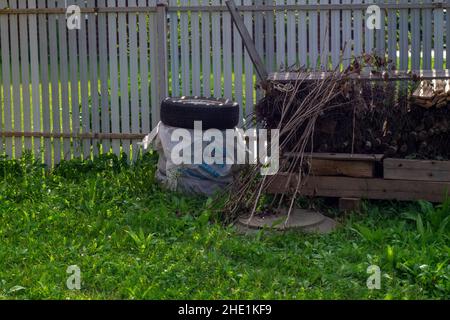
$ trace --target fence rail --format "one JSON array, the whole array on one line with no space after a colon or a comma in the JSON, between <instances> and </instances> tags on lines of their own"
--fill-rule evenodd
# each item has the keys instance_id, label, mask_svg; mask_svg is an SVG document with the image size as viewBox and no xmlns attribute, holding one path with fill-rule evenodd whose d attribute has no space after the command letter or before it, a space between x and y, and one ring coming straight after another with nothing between
<instances>
[{"instance_id":1,"label":"fence rail","mask_svg":"<svg viewBox=\"0 0 450 320\"><path fill-rule=\"evenodd\" d=\"M138 140L159 122L159 102L167 95L186 95L226 97L240 102L242 120L252 114L254 104L261 96L253 66L223 0L170 0L166 3L148 0L0 0L0 87L1 101L0 124L1 152L11 157L20 157L25 150L30 150L49 165L75 157L88 158L111 150L117 154L124 152L133 160L139 151ZM318 71L347 67L353 56L374 52L389 57L399 69L443 69L450 65L447 55L450 47L450 38L446 34L450 27L449 0L235 0L236 4L267 68L271 73L295 65ZM78 5L82 14L80 29L68 29L66 12L69 5ZM371 13L365 10L372 4L379 5L381 29L367 29L366 21Z\"/></svg>"}]
</instances>

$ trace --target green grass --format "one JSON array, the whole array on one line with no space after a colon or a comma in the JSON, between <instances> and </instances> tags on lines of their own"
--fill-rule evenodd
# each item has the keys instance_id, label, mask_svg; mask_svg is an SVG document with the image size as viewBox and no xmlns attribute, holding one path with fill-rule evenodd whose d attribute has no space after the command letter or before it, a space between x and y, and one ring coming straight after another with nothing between
<instances>
[{"instance_id":1,"label":"green grass","mask_svg":"<svg viewBox=\"0 0 450 320\"><path fill-rule=\"evenodd\" d=\"M449 202L439 208L426 203L401 205L394 203L366 204L363 214L350 216L342 220L342 227L331 235L305 235L294 232L279 234L264 231L252 236L238 235L232 226L223 226L216 211L208 210L211 200L188 197L162 190L154 181L156 156L149 154L132 166L112 156L105 156L92 162L72 160L47 173L28 157L17 161L0 160L0 299L120 299L186 299L190 298L289 299L323 298L340 299L441 299L450 297L449 264ZM67 268L70 264L81 267L82 288L79 292L66 289ZM379 265L382 273L381 290L369 290L366 285L368 265Z\"/></svg>"}]
</instances>

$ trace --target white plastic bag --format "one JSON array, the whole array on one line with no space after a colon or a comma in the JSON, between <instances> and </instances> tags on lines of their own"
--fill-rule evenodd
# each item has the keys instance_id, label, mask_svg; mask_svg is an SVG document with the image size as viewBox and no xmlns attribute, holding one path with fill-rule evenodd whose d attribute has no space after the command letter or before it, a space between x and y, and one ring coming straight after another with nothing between
<instances>
[{"instance_id":1,"label":"white plastic bag","mask_svg":"<svg viewBox=\"0 0 450 320\"><path fill-rule=\"evenodd\" d=\"M245 145L237 143L236 146L228 147L224 143L223 158L222 164L207 164L203 162L199 164L194 164L194 152L192 152L191 161L187 164L175 164L172 160L172 150L181 142L177 141L172 141L173 133L177 128L165 125L160 122L156 128L145 138L142 144L145 150L152 143L153 149L159 153L158 169L156 173L156 177L160 182L171 190L191 194L198 194L211 195L218 191L222 190L233 181L233 174L236 168L233 161L238 148L245 148ZM191 137L191 145L202 145L202 151L209 143L203 141L203 136L194 135L194 129L181 129L188 131ZM225 142L226 131L221 131L223 135ZM235 134L239 134L238 130Z\"/></svg>"}]
</instances>

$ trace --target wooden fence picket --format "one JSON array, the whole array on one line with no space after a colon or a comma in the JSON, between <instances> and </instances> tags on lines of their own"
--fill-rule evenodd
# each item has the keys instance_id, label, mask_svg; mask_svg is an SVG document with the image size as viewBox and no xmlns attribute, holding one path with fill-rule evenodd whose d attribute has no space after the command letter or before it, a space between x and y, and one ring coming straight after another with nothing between
<instances>
[{"instance_id":1,"label":"wooden fence picket","mask_svg":"<svg viewBox=\"0 0 450 320\"><path fill-rule=\"evenodd\" d=\"M9 21L9 16L5 15L0 15L0 33L1 41L2 73L2 81L3 89L2 93L3 97L3 106L2 106L4 113L4 131L12 131L12 107L11 84L10 53ZM13 139L9 137L4 138L5 144L5 152L8 157L13 157ZM5 8L9 6L7 0L0 0L0 8Z\"/></svg>"},{"instance_id":2,"label":"wooden fence picket","mask_svg":"<svg viewBox=\"0 0 450 320\"><path fill-rule=\"evenodd\" d=\"M434 12L434 24L433 22L434 30L433 43L434 63L433 68L437 70L442 70L444 65L443 61L444 45L443 47L444 37L444 10L441 6L440 8L435 8L433 14ZM442 0L434 0L437 2L442 3Z\"/></svg>"},{"instance_id":3,"label":"wooden fence picket","mask_svg":"<svg viewBox=\"0 0 450 320\"><path fill-rule=\"evenodd\" d=\"M58 15L59 54L60 81L62 122L62 132L69 135L71 131L70 126L69 94L69 74L68 70L69 66L68 59L68 51L67 24L66 19L64 14ZM70 139L64 138L63 141L63 159L68 160L71 158L71 143ZM65 4L62 2L58 2L60 8L65 8Z\"/></svg>"},{"instance_id":4,"label":"wooden fence picket","mask_svg":"<svg viewBox=\"0 0 450 320\"><path fill-rule=\"evenodd\" d=\"M139 44L139 64L140 86L140 100L141 122L141 133L149 133L151 129L150 114L150 103L153 105L154 101L150 102L150 95L149 82L154 83L153 78L150 81L149 66L149 35L147 31L148 26L147 21L147 15L144 13L139 13L138 16ZM138 7L147 7L146 0L138 0ZM148 19L151 20L151 15ZM152 6L150 2L149 6Z\"/></svg>"},{"instance_id":5,"label":"wooden fence picket","mask_svg":"<svg viewBox=\"0 0 450 320\"><path fill-rule=\"evenodd\" d=\"M235 25L233 25L233 47L234 51L233 53L234 85L234 92L235 94L234 99L239 103L240 107L240 113L239 117L240 121L240 124L242 124L244 115L243 112L244 105L243 94L243 45L241 37ZM235 0L237 6L242 4L242 0Z\"/></svg>"},{"instance_id":6,"label":"wooden fence picket","mask_svg":"<svg viewBox=\"0 0 450 320\"><path fill-rule=\"evenodd\" d=\"M157 20L155 14L150 14L149 17L149 55L147 58L150 62L150 72L151 90L150 94L151 110L151 122L150 124L153 128L159 121L158 114L158 109L160 108L158 99L159 95L157 94L158 88L158 79L157 75L158 65L158 60L154 58L157 57L157 50L156 46L157 40ZM156 7L156 0L149 0L149 6ZM176 89L179 90L178 79L177 81ZM178 50L176 54L178 60ZM173 96L177 94L172 93Z\"/></svg>"},{"instance_id":7,"label":"wooden fence picket","mask_svg":"<svg viewBox=\"0 0 450 320\"><path fill-rule=\"evenodd\" d=\"M26 133L31 131L31 116L30 83L30 75L29 52L28 25L28 16L25 14L21 14L18 16L19 24L20 50L21 83L22 90L21 95L22 113L23 129ZM32 139L29 137L24 137L24 149L30 151L31 151L32 147ZM23 9L27 9L27 1L18 1L18 8Z\"/></svg>"},{"instance_id":8,"label":"wooden fence picket","mask_svg":"<svg viewBox=\"0 0 450 320\"><path fill-rule=\"evenodd\" d=\"M88 56L89 78L89 93L90 99L91 121L92 125L91 130L95 133L100 133L100 117L98 71L98 61L97 48L103 44L97 42L97 29L98 31L97 16L94 14L88 14L87 19L88 45ZM92 150L93 156L99 156L99 147L100 141L96 139L92 139ZM95 1L89 1L85 4L87 8L91 8L95 7Z\"/></svg>"},{"instance_id":9,"label":"wooden fence picket","mask_svg":"<svg viewBox=\"0 0 450 320\"><path fill-rule=\"evenodd\" d=\"M33 130L35 132L40 132L41 130L40 93L39 87L40 85L39 62L38 32L37 15L32 13L29 17L29 26L30 48L31 81L32 87L32 102ZM41 159L41 138L33 138L34 154L35 158ZM29 0L28 5L30 9L36 8L36 0Z\"/></svg>"},{"instance_id":10,"label":"wooden fence picket","mask_svg":"<svg viewBox=\"0 0 450 320\"><path fill-rule=\"evenodd\" d=\"M432 27L433 23L432 14L432 9L427 8L422 10L422 38L423 44L422 51L423 49L422 60L422 69L432 69L432 54L431 56L432 50ZM428 4L432 3L432 0L423 0L423 4Z\"/></svg>"},{"instance_id":11,"label":"wooden fence picket","mask_svg":"<svg viewBox=\"0 0 450 320\"><path fill-rule=\"evenodd\" d=\"M118 70L117 29L117 13L110 13L108 16L108 32L109 54L109 67L110 73L109 77L110 81L110 95L111 129L111 133L117 134L120 133L119 94L119 86L118 79L119 75ZM116 155L120 155L120 140L116 139L112 139L112 147L113 151ZM115 0L108 0L108 7L115 7Z\"/></svg>"},{"instance_id":12,"label":"wooden fence picket","mask_svg":"<svg viewBox=\"0 0 450 320\"><path fill-rule=\"evenodd\" d=\"M9 18L10 41L11 67L12 79L13 115L13 129L16 133L22 131L21 116L21 95L20 72L19 49L18 19L18 15L11 15ZM22 137L14 137L14 154L16 158L20 158L22 155ZM9 2L10 8L14 9L18 8L17 4L17 0L10 0Z\"/></svg>"},{"instance_id":13,"label":"wooden fence picket","mask_svg":"<svg viewBox=\"0 0 450 320\"><path fill-rule=\"evenodd\" d=\"M201 83L200 72L201 68L200 37L199 12L191 12L191 27L192 33L191 31L192 45L192 94L195 96L201 96ZM199 5L199 0L191 0L191 5ZM231 46L226 49L231 51ZM231 59L231 56L227 58ZM227 33L230 35L230 32Z\"/></svg>"}]
</instances>

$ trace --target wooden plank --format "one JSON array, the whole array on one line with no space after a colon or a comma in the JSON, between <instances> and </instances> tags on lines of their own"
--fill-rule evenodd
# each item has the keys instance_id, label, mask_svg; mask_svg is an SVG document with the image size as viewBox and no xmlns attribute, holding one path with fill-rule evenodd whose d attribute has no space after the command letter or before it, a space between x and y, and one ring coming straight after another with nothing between
<instances>
[{"instance_id":1,"label":"wooden plank","mask_svg":"<svg viewBox=\"0 0 450 320\"><path fill-rule=\"evenodd\" d=\"M309 46L308 45L309 51L309 68L314 71L317 67L318 53L318 13L313 11L308 11L308 32L309 36L308 40ZM335 11L334 16L332 11L332 29L334 25L333 15L336 19L336 13ZM310 3L316 4L318 0L311 0ZM336 31L332 30L331 37L334 37ZM333 41L332 43L332 51L333 49ZM332 0L337 1L339 0ZM333 55L333 50L332 53Z\"/></svg>"},{"instance_id":2,"label":"wooden plank","mask_svg":"<svg viewBox=\"0 0 450 320\"><path fill-rule=\"evenodd\" d=\"M81 19L81 27L78 31L79 41L79 55L80 83L81 105L81 125L83 133L87 133L91 131L90 117L89 100L89 87L88 68L87 45L87 27L85 19ZM91 158L91 141L87 139L82 141L83 157L85 159ZM77 3L81 9L85 6L85 1L81 0L77 0Z\"/></svg>"},{"instance_id":3,"label":"wooden plank","mask_svg":"<svg viewBox=\"0 0 450 320\"><path fill-rule=\"evenodd\" d=\"M370 199L380 199L404 201L427 200L425 201L439 202L443 201L446 193L450 188L450 182L436 182L424 181L420 183L413 183L407 180L392 180L369 178L329 177L316 177L310 176L304 182L299 194L305 196L334 197L346 197ZM280 173L272 179L274 179L268 189L268 193L284 193L293 192L297 183L297 174L293 175L288 186L286 186L288 175L284 173Z\"/></svg>"},{"instance_id":4,"label":"wooden plank","mask_svg":"<svg viewBox=\"0 0 450 320\"><path fill-rule=\"evenodd\" d=\"M108 26L109 60L109 65L110 73L109 77L110 81L111 110L111 133L120 133L120 128L119 99L118 92L119 88L118 79L118 63L117 40L117 13L108 13ZM120 156L120 141L116 140L112 140L112 146L113 152L118 156ZM115 7L115 0L108 0L108 7Z\"/></svg>"},{"instance_id":5,"label":"wooden plank","mask_svg":"<svg viewBox=\"0 0 450 320\"><path fill-rule=\"evenodd\" d=\"M297 53L296 46L296 39L297 39L296 35L295 12L292 10L288 10L286 14L287 34L286 41L287 39L287 67L293 67L296 63L296 57ZM291 5L295 3L295 0L286 0L287 5ZM259 32L254 33L258 34Z\"/></svg>"},{"instance_id":6,"label":"wooden plank","mask_svg":"<svg viewBox=\"0 0 450 320\"><path fill-rule=\"evenodd\" d=\"M433 23L432 10L430 9L422 9L422 38L423 46L422 69L431 69L432 65L431 63L432 59L431 55L432 49L432 27ZM428 4L432 3L432 0L423 0L423 4Z\"/></svg>"},{"instance_id":7,"label":"wooden plank","mask_svg":"<svg viewBox=\"0 0 450 320\"><path fill-rule=\"evenodd\" d=\"M19 22L20 51L20 53L22 95L23 130L25 131L31 131L31 118L30 83L30 73L29 54L28 23L28 19L27 15L22 14L18 16ZM29 138L24 138L24 149L30 151L31 151L32 147L32 140ZM27 1L18 1L18 7L23 9L27 7Z\"/></svg>"},{"instance_id":8,"label":"wooden plank","mask_svg":"<svg viewBox=\"0 0 450 320\"><path fill-rule=\"evenodd\" d=\"M69 67L68 58L68 52L67 29L67 22L66 18L64 14L58 16L58 32L59 48L60 70L61 103L62 123L62 132L66 133L70 133L70 120L69 97L69 84L68 65ZM71 156L71 143L70 139L63 139L63 159L70 160ZM65 8L65 3L59 2L59 7Z\"/></svg>"},{"instance_id":9,"label":"wooden plank","mask_svg":"<svg viewBox=\"0 0 450 320\"><path fill-rule=\"evenodd\" d=\"M434 64L433 69L443 69L443 55L444 49L443 45L444 31L444 22L443 18L444 10L443 8L435 8L433 12L434 14L434 37L433 41L434 47ZM435 0L435 2L443 3L443 0Z\"/></svg>"},{"instance_id":10,"label":"wooden plank","mask_svg":"<svg viewBox=\"0 0 450 320\"><path fill-rule=\"evenodd\" d=\"M368 161L352 161L340 160L318 159L313 158L311 161L311 175L316 176L344 176L362 178L370 178L374 177L374 162Z\"/></svg>"},{"instance_id":11,"label":"wooden plank","mask_svg":"<svg viewBox=\"0 0 450 320\"><path fill-rule=\"evenodd\" d=\"M97 24L97 16L94 14L87 14L88 22L87 21L88 38L88 44L89 54L88 59L90 88L91 116L92 130L95 134L100 132L99 86L98 81L98 59L105 59L105 57L98 57L97 52L97 31L98 33ZM94 157L99 155L99 140L92 140L92 149ZM86 2L87 8L91 8L95 7L95 2L91 1Z\"/></svg>"},{"instance_id":12,"label":"wooden plank","mask_svg":"<svg viewBox=\"0 0 450 320\"><path fill-rule=\"evenodd\" d=\"M411 12L411 69L420 69L421 51L420 42L421 44L420 21L420 9L412 9ZM419 3L419 0L410 0L414 3Z\"/></svg>"},{"instance_id":13,"label":"wooden plank","mask_svg":"<svg viewBox=\"0 0 450 320\"><path fill-rule=\"evenodd\" d=\"M385 21L386 19L386 13L384 9L380 10L380 14L381 28L376 30L376 50L377 54L384 57L386 54L386 29L385 31L386 25ZM375 0L375 3L379 6L383 5L385 0Z\"/></svg>"},{"instance_id":14,"label":"wooden plank","mask_svg":"<svg viewBox=\"0 0 450 320\"><path fill-rule=\"evenodd\" d=\"M3 112L0 112L0 156L4 156L5 154L5 149L4 151L5 144L4 137L1 135L4 130ZM3 80L1 75L2 71L2 67L0 64L0 90L1 104L3 110L3 95L2 93L4 89L3 84ZM1 42L2 35L0 29L0 44ZM0 1L0 9L2 8L1 5L2 5ZM11 87L9 87L5 90L7 90ZM1 25L1 20L0 23Z\"/></svg>"},{"instance_id":15,"label":"wooden plank","mask_svg":"<svg viewBox=\"0 0 450 320\"><path fill-rule=\"evenodd\" d=\"M264 21L263 12L254 12L254 22L255 28L254 32L255 34L255 44L256 50L262 59L264 60L264 54L265 56L264 47ZM263 5L264 1L265 0L254 0L254 4L257 5ZM295 29L295 24L294 27Z\"/></svg>"},{"instance_id":16,"label":"wooden plank","mask_svg":"<svg viewBox=\"0 0 450 320\"><path fill-rule=\"evenodd\" d=\"M361 55L363 51L363 32L362 34L363 27L362 10L355 10L353 13L353 33L354 51L354 55L357 57L361 56ZM362 0L353 0L354 5L355 4L361 4Z\"/></svg>"},{"instance_id":17,"label":"wooden plank","mask_svg":"<svg viewBox=\"0 0 450 320\"><path fill-rule=\"evenodd\" d=\"M297 5L245 5L237 7L240 11L259 12L270 10L279 10L283 11L290 10L297 10L301 9L310 11L342 9L355 9L362 10L368 7L364 5L333 5L309 4L301 7ZM148 13L155 12L155 8L140 8L117 7L113 8L93 9L82 9L81 13L143 13L141 12ZM220 5L206 6L187 6L168 7L167 12L223 12L228 10L225 7ZM51 9L47 8L43 9L9 9L0 10L0 14L60 14L65 12L61 9ZM403 8L407 9L416 8L429 8L431 9L443 7L440 3L436 2L437 3L423 4L419 5L413 4L381 4L379 8L394 8L399 9Z\"/></svg>"},{"instance_id":18,"label":"wooden plank","mask_svg":"<svg viewBox=\"0 0 450 320\"><path fill-rule=\"evenodd\" d=\"M2 107L2 112L0 112L0 133L3 132L4 128L3 113L3 93L2 93L4 89L2 75L2 67L0 64L0 95L2 103L1 105ZM0 138L0 156L4 156L5 149L4 151L5 144L5 142L2 135ZM2 36L1 31L1 26L2 22L0 18L0 45L2 42L2 38L5 36ZM6 4L1 1L0 2L0 11L4 8L6 8ZM6 90L10 90L10 86L8 86ZM0 52L0 56L1 58L1 54ZM9 60L8 63L9 65Z\"/></svg>"},{"instance_id":19,"label":"wooden plank","mask_svg":"<svg viewBox=\"0 0 450 320\"><path fill-rule=\"evenodd\" d=\"M201 80L200 76L201 64L200 39L199 16L199 12L191 12L191 25L192 33L191 31L192 45L192 94L195 96L201 96ZM229 20L229 14L228 17L228 26L223 28L227 31L223 35L230 38L230 42L231 42L231 24ZM231 60L231 43L229 48L225 45L225 50L229 50L230 52L225 54L225 57ZM191 0L191 5L195 6L199 4L199 0ZM230 72L229 79L227 83L229 84L230 94L231 92L231 70ZM224 27L226 18L224 15Z\"/></svg>"},{"instance_id":20,"label":"wooden plank","mask_svg":"<svg viewBox=\"0 0 450 320\"><path fill-rule=\"evenodd\" d=\"M128 15L129 41L129 53L130 73L129 77L130 89L130 107L131 129L131 133L140 133L140 119L141 112L139 104L139 96L138 61L138 42L137 19L137 15L132 13ZM137 141L132 141L132 146L131 157L133 161L135 161L141 147L137 145ZM128 6L133 8L137 6L136 0L128 0Z\"/></svg>"},{"instance_id":21,"label":"wooden plank","mask_svg":"<svg viewBox=\"0 0 450 320\"><path fill-rule=\"evenodd\" d=\"M367 24L365 23L364 33L365 41L364 49L365 53L373 53L374 45L374 30L372 29L367 28ZM369 7L374 1L372 0L366 0L364 1ZM365 21L367 21L367 14L366 12L366 17Z\"/></svg>"},{"instance_id":22,"label":"wooden plank","mask_svg":"<svg viewBox=\"0 0 450 320\"><path fill-rule=\"evenodd\" d=\"M218 12L211 13L212 37L212 58L213 80L213 87L214 97L222 97L222 84L221 77L222 79L221 62L221 34L220 30L221 26L220 21L220 13ZM212 0L211 3L213 5L218 5L220 0Z\"/></svg>"},{"instance_id":23,"label":"wooden plank","mask_svg":"<svg viewBox=\"0 0 450 320\"><path fill-rule=\"evenodd\" d=\"M171 57L170 57L172 81L171 92L172 96L180 96L180 83L179 60L180 58L178 41L179 37L178 32L178 12L169 12L170 18L170 26L169 24L170 32L170 51ZM177 7L177 0L169 0L169 6ZM155 74L151 72L152 79ZM203 29L203 36L205 33ZM210 94L206 96L210 97ZM150 33L152 30L150 28Z\"/></svg>"},{"instance_id":24,"label":"wooden plank","mask_svg":"<svg viewBox=\"0 0 450 320\"><path fill-rule=\"evenodd\" d=\"M233 56L234 78L234 87L235 99L239 104L240 111L239 116L239 125L243 124L243 111L244 107L243 94L243 48L242 39L236 26L233 24ZM236 4L239 5L243 2L240 0L235 0ZM272 39L272 48L273 46L273 37ZM272 33L273 31L273 24L272 26Z\"/></svg>"},{"instance_id":25,"label":"wooden plank","mask_svg":"<svg viewBox=\"0 0 450 320\"><path fill-rule=\"evenodd\" d=\"M298 47L299 54L298 58L300 67L307 67L308 62L307 59L308 48L307 41L307 18L306 11L303 10L299 10L298 15L298 43L299 49ZM304 5L306 2L306 0L297 0L299 5Z\"/></svg>"},{"instance_id":26,"label":"wooden plank","mask_svg":"<svg viewBox=\"0 0 450 320\"><path fill-rule=\"evenodd\" d=\"M4 131L11 131L12 129L11 91L10 63L10 59L9 32L9 17L6 15L0 15L0 20L1 46L2 68L3 96L4 126ZM13 150L12 148L13 142L11 138L5 138L5 151L7 156L11 158L13 155ZM0 7L7 7L8 4L6 0L0 0Z\"/></svg>"},{"instance_id":27,"label":"wooden plank","mask_svg":"<svg viewBox=\"0 0 450 320\"><path fill-rule=\"evenodd\" d=\"M339 153L313 153L310 155L305 155L307 158L311 157L314 159L330 160L341 161L339 160L346 161L354 161L377 162L381 162L384 156L383 154L361 154ZM286 153L282 156L289 158L297 157L299 155L296 153Z\"/></svg>"},{"instance_id":28,"label":"wooden plank","mask_svg":"<svg viewBox=\"0 0 450 320\"><path fill-rule=\"evenodd\" d=\"M253 104L254 83L253 79L254 71L253 63L258 66L257 71L259 78L264 81L267 77L267 74L261 60L260 59L255 47L250 44L252 44L251 35L253 34L252 19L252 14L248 12L244 12L244 23L250 37L245 36L243 37L245 48L244 60L245 82L244 81L245 89L245 117L250 121L249 116L253 114L253 110L254 102ZM244 0L243 3L245 5L250 5L252 2L252 0ZM241 38L243 34L243 30L240 30Z\"/></svg>"},{"instance_id":29,"label":"wooden plank","mask_svg":"<svg viewBox=\"0 0 450 320\"><path fill-rule=\"evenodd\" d=\"M395 9L388 9L388 57L392 62L393 65L397 66L397 10ZM389 0L387 1L391 4L395 4L397 0Z\"/></svg>"},{"instance_id":30,"label":"wooden plank","mask_svg":"<svg viewBox=\"0 0 450 320\"><path fill-rule=\"evenodd\" d=\"M446 38L446 68L450 68L450 36L448 36L446 35L450 35L450 10L448 9L446 9L446 18L445 16L446 22L446 30L445 28ZM448 0L446 2L448 8L450 5L450 0Z\"/></svg>"},{"instance_id":31,"label":"wooden plank","mask_svg":"<svg viewBox=\"0 0 450 320\"><path fill-rule=\"evenodd\" d=\"M345 75L350 79L365 81L389 81L412 80L417 77L424 80L441 79L450 79L450 70L446 69L447 70L419 70L403 71L399 70L395 71L390 71L388 79L385 79L382 75L362 72L358 74ZM289 81L297 81L298 79L313 80L318 80L329 76L333 73L327 72L278 72L269 74L267 79L270 81L278 81L282 82Z\"/></svg>"},{"instance_id":32,"label":"wooden plank","mask_svg":"<svg viewBox=\"0 0 450 320\"><path fill-rule=\"evenodd\" d=\"M232 59L231 28L231 17L229 12L223 12L222 17L222 26L221 30L223 43L223 67L224 89L224 97L232 100ZM224 0L221 3L225 4Z\"/></svg>"},{"instance_id":33,"label":"wooden plank","mask_svg":"<svg viewBox=\"0 0 450 320\"><path fill-rule=\"evenodd\" d=\"M129 77L128 58L128 45L127 22L127 13L118 13L118 25L119 47L119 59L120 81L120 118L121 126L120 128L122 133L130 133L130 110L128 82ZM122 142L122 152L127 155L128 159L130 158L130 140L124 139ZM126 6L126 0L118 0L118 6Z\"/></svg>"},{"instance_id":34,"label":"wooden plank","mask_svg":"<svg viewBox=\"0 0 450 320\"><path fill-rule=\"evenodd\" d=\"M286 44L285 33L285 15L284 11L278 11L275 13L276 17L276 64L277 70L286 70L286 55L285 48ZM276 0L276 5L284 5L284 0Z\"/></svg>"},{"instance_id":35,"label":"wooden plank","mask_svg":"<svg viewBox=\"0 0 450 320\"><path fill-rule=\"evenodd\" d=\"M155 128L160 120L160 110L159 106L163 99L168 96L168 80L167 49L167 23L166 4L163 2L157 2L157 12L155 17L156 23L156 37L157 59L153 59L157 62L156 66L157 70L157 89L156 93L157 97L157 104L153 110L152 108L152 124Z\"/></svg>"},{"instance_id":36,"label":"wooden plank","mask_svg":"<svg viewBox=\"0 0 450 320\"><path fill-rule=\"evenodd\" d=\"M93 132L85 133L65 133L43 132L9 132L1 131L0 135L4 137L36 137L43 138L41 137L55 138L62 139L60 138L69 139L94 139L98 140L109 139L117 139L142 140L147 134L140 133L136 134L131 133L127 134L123 133L91 133Z\"/></svg>"},{"instance_id":37,"label":"wooden plank","mask_svg":"<svg viewBox=\"0 0 450 320\"><path fill-rule=\"evenodd\" d=\"M385 179L411 180L420 181L435 181L450 182L450 161L419 160L399 159L392 159L390 158L383 161L384 175Z\"/></svg>"},{"instance_id":38,"label":"wooden plank","mask_svg":"<svg viewBox=\"0 0 450 320\"><path fill-rule=\"evenodd\" d=\"M342 10L342 23L343 27L342 34L342 46L343 54L342 60L343 68L346 69L350 65L352 54L352 46L351 23L352 23L351 16L351 10ZM350 4L352 0L342 0L342 4Z\"/></svg>"},{"instance_id":39,"label":"wooden plank","mask_svg":"<svg viewBox=\"0 0 450 320\"><path fill-rule=\"evenodd\" d=\"M51 110L52 132L59 134L61 132L60 113L59 71L59 64L58 43L57 24L56 15L50 15L48 18L48 26L49 40L50 68L51 90L51 104L52 108ZM53 164L58 164L61 159L61 140L53 138ZM56 4L55 0L48 0L47 5L51 8L55 8Z\"/></svg>"},{"instance_id":40,"label":"wooden plank","mask_svg":"<svg viewBox=\"0 0 450 320\"><path fill-rule=\"evenodd\" d=\"M400 28L399 35L399 51L400 63L399 65L401 70L408 70L409 55L408 32L408 9L400 9L399 28ZM409 1L407 0L401 0L401 2L406 3Z\"/></svg>"},{"instance_id":41,"label":"wooden plank","mask_svg":"<svg viewBox=\"0 0 450 320\"><path fill-rule=\"evenodd\" d=\"M147 21L147 17L152 21L153 15L149 16L145 13L141 13L138 15L139 33L139 62L140 86L140 99L141 121L141 133L148 133L151 131L150 118L150 103L149 80L149 61L150 59L148 55L149 45L148 47L149 39L147 29L148 28ZM146 0L138 0L138 7L147 7ZM156 104L156 100L152 99L152 105ZM149 3L149 6L154 6L154 3ZM156 86L156 80L151 82Z\"/></svg>"},{"instance_id":42,"label":"wooden plank","mask_svg":"<svg viewBox=\"0 0 450 320\"><path fill-rule=\"evenodd\" d=\"M18 17L13 15L9 17L10 27L10 45L12 81L13 101L13 113L14 117L13 128L16 131L22 131L21 110L20 78L19 44L18 41L19 37L18 30ZM16 158L20 158L22 155L22 139L17 137L14 140L14 154ZM11 0L9 4L12 9L17 8L17 0Z\"/></svg>"},{"instance_id":43,"label":"wooden plank","mask_svg":"<svg viewBox=\"0 0 450 320\"><path fill-rule=\"evenodd\" d=\"M101 133L110 133L110 111L109 94L108 57L107 18L107 14L98 14L98 39L99 43L104 44L99 46L99 61L100 83L100 99L101 121ZM109 153L111 147L111 143L107 138L102 141L102 153ZM98 0L97 5L98 7L103 8L107 5L105 0ZM145 87L144 82L141 86Z\"/></svg>"},{"instance_id":44,"label":"wooden plank","mask_svg":"<svg viewBox=\"0 0 450 320\"><path fill-rule=\"evenodd\" d=\"M338 68L340 64L341 54L341 41L340 14L340 10L333 10L331 13L331 51L332 69ZM331 0L331 4L339 4L340 0Z\"/></svg>"},{"instance_id":45,"label":"wooden plank","mask_svg":"<svg viewBox=\"0 0 450 320\"><path fill-rule=\"evenodd\" d=\"M191 54L189 39L189 12L180 12L180 29L181 59L181 68L182 90L182 95L187 96L191 96L191 85L190 62L190 52ZM180 0L180 5L188 5L188 0ZM220 32L218 37L219 41L220 41ZM219 27L218 31L221 32Z\"/></svg>"},{"instance_id":46,"label":"wooden plank","mask_svg":"<svg viewBox=\"0 0 450 320\"><path fill-rule=\"evenodd\" d=\"M40 93L39 89L40 85L39 66L39 57L38 36L37 15L32 13L29 18L30 55L31 74L32 92L32 98L33 120L33 131L41 131L41 124L40 101ZM40 138L33 139L34 149L34 155L37 159L41 159L41 142ZM36 8L36 0L29 0L29 8Z\"/></svg>"},{"instance_id":47,"label":"wooden plank","mask_svg":"<svg viewBox=\"0 0 450 320\"><path fill-rule=\"evenodd\" d=\"M202 52L202 83L203 87L202 90L203 96L207 97L211 97L211 51L210 30L211 26L210 25L210 13L206 12L202 12L201 17L201 26L202 34L201 38ZM199 0L205 4L209 4L209 0ZM236 38L236 31L234 36Z\"/></svg>"},{"instance_id":48,"label":"wooden plank","mask_svg":"<svg viewBox=\"0 0 450 320\"><path fill-rule=\"evenodd\" d=\"M55 8L43 7L44 8L30 9L16 9L10 8L0 9L0 14L12 15L23 14L46 14L48 15L53 14L57 15L66 13L66 9L59 8ZM85 14L102 13L124 13L155 12L155 8L141 8L119 7L115 7L111 8L97 8L93 9L81 8L80 12ZM190 7L182 7L180 11L190 11ZM204 11L205 9L201 7L198 7L193 10L200 11ZM75 0L67 0L68 5ZM252 10L256 9L261 10L261 8L253 8ZM220 8L216 8L220 11L224 11Z\"/></svg>"},{"instance_id":49,"label":"wooden plank","mask_svg":"<svg viewBox=\"0 0 450 320\"><path fill-rule=\"evenodd\" d=\"M50 110L49 87L48 53L47 20L47 16L43 14L39 14L38 18L39 38L39 53L40 59L39 64L41 68L41 80L42 114L42 127L45 132L50 132ZM52 150L51 139L45 137L44 142L44 161L47 166L51 166L52 160ZM47 8L46 0L38 0L38 8Z\"/></svg>"},{"instance_id":50,"label":"wooden plank","mask_svg":"<svg viewBox=\"0 0 450 320\"><path fill-rule=\"evenodd\" d=\"M70 96L71 102L72 124L72 132L76 133L80 133L80 110L79 106L78 67L78 47L77 36L78 30L74 29L72 30L68 30L69 48L69 58L70 80ZM81 152L80 147L80 142L77 140L73 140L73 157L78 158ZM73 4L75 2L71 2L67 5Z\"/></svg>"},{"instance_id":51,"label":"wooden plank","mask_svg":"<svg viewBox=\"0 0 450 320\"><path fill-rule=\"evenodd\" d=\"M263 12L254 12L254 30L255 40L254 40L257 53L258 53L266 70L268 70L264 62L264 58L265 54L264 49L264 21ZM293 22L293 26L290 29L292 33L293 41L288 42L288 46L292 46L292 42L294 47L291 52L293 61L294 64L296 57L295 46L296 41L295 34L295 18L294 14L292 18ZM256 101L260 101L264 96L263 90L260 86L256 86ZM254 0L254 5L263 5L264 0ZM291 1L296 1L294 0L288 0Z\"/></svg>"},{"instance_id":52,"label":"wooden plank","mask_svg":"<svg viewBox=\"0 0 450 320\"><path fill-rule=\"evenodd\" d=\"M329 18L330 12L325 10L320 11L320 48L320 62L321 70L328 70L329 68L328 64L329 58L329 47L330 29ZM328 4L330 0L320 0L320 4Z\"/></svg>"},{"instance_id":53,"label":"wooden plank","mask_svg":"<svg viewBox=\"0 0 450 320\"><path fill-rule=\"evenodd\" d=\"M158 61L157 56L158 46L157 48L158 38L157 18L156 14L151 14L149 17L149 33L150 37L149 46L149 57L147 57L150 63L150 76L151 80L150 89L151 94L150 98L151 104L151 111L150 109L151 119L150 128L154 128L158 124L159 120L159 114L160 104L158 90L159 83L158 78ZM179 90L179 79L177 73L175 82L177 82L175 90ZM150 6L156 6L156 0L150 0L149 3ZM177 69L179 64L178 61L178 53L176 53L177 56L176 61Z\"/></svg>"},{"instance_id":54,"label":"wooden plank","mask_svg":"<svg viewBox=\"0 0 450 320\"><path fill-rule=\"evenodd\" d=\"M265 62L268 72L276 71L275 60L275 33L274 29L275 17L274 12L270 10L265 12ZM265 5L274 3L272 0L264 0ZM242 2L239 0L237 3L238 4ZM306 47L304 51L306 52ZM306 58L306 53L305 55Z\"/></svg>"}]
</instances>

